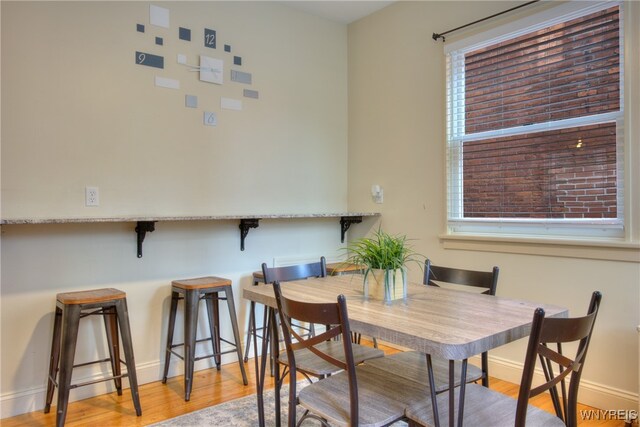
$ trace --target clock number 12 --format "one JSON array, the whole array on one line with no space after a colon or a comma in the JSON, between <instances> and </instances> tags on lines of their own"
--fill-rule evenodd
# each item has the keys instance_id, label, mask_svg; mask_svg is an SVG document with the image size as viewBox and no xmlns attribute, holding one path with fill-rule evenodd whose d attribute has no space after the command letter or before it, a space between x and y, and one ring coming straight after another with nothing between
<instances>
[{"instance_id":1,"label":"clock number 12","mask_svg":"<svg viewBox=\"0 0 640 427\"><path fill-rule=\"evenodd\" d=\"M208 48L212 48L215 49L216 47L216 31L214 30L205 28L204 31L204 46Z\"/></svg>"}]
</instances>

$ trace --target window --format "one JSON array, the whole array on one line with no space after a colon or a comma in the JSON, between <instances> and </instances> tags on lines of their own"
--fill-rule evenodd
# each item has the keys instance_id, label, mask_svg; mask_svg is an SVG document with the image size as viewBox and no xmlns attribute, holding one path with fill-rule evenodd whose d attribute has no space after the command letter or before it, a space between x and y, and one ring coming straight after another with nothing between
<instances>
[{"instance_id":1,"label":"window","mask_svg":"<svg viewBox=\"0 0 640 427\"><path fill-rule=\"evenodd\" d=\"M451 233L497 234L572 237L624 237L623 160L623 104L621 4L569 3L560 17L556 8L529 20L529 25L501 36L483 35L478 39L457 42L447 48L447 104L448 226Z\"/></svg>"}]
</instances>

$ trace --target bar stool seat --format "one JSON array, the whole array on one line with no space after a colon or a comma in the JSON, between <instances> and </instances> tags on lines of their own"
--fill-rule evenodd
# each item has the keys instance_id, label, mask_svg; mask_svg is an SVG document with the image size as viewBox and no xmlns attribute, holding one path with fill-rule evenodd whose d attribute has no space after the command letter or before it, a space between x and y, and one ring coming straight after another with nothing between
<instances>
[{"instance_id":1,"label":"bar stool seat","mask_svg":"<svg viewBox=\"0 0 640 427\"><path fill-rule=\"evenodd\" d=\"M65 422L70 390L79 387L113 379L118 395L122 395L122 378L128 377L133 401L137 416L142 415L138 387L125 292L111 288L90 290L57 294L47 390L44 412L49 413L55 387L58 387L56 426L63 426ZM80 364L74 365L75 352L80 319L92 315L103 315L109 351L109 358ZM110 362L113 374L105 378L71 385L72 369L76 367L105 362ZM125 361L120 359L120 331ZM123 374L121 370L121 363L127 367L127 372Z\"/></svg>"},{"instance_id":2,"label":"bar stool seat","mask_svg":"<svg viewBox=\"0 0 640 427\"><path fill-rule=\"evenodd\" d=\"M238 358L244 385L248 384L246 373L242 361L242 353L239 345L240 341L231 280L212 276L177 281L172 281L172 292L164 372L162 382L166 383L172 354L185 361L185 401L189 401L192 387L194 368L194 361L212 357L215 359L216 368L220 371L221 355L236 352ZM219 300L226 299L234 336L233 342L223 338L220 335ZM185 303L184 328L184 343L173 344L173 338L178 302L182 298ZM202 339L197 339L197 326L199 303L202 299L206 301L210 336ZM196 343L211 341L213 352L207 355L196 357ZM222 341L234 347L232 350L222 351L221 347ZM184 345L184 351L182 355L172 349ZM218 296L222 291L225 296Z\"/></svg>"}]
</instances>

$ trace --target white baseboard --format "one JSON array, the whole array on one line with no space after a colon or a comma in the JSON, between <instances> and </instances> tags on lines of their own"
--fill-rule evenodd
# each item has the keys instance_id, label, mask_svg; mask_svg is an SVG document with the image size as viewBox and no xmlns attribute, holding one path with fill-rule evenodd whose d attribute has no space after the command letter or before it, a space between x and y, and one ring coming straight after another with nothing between
<instances>
[{"instance_id":1,"label":"white baseboard","mask_svg":"<svg viewBox=\"0 0 640 427\"><path fill-rule=\"evenodd\" d=\"M34 389L15 392L3 393L0 397L0 419L6 418L30 412L43 411L46 395L46 383L43 387ZM112 380L77 388L71 390L69 402L80 400L116 391ZM136 372L139 385L145 384L161 380L165 362L159 360L137 366ZM172 377L184 374L184 363L175 356L171 362L168 377ZM211 368L215 366L213 359L204 359L195 362L195 371ZM74 375L73 384L103 378L104 374L97 373L76 379ZM237 363L237 359L234 354L222 355L222 364ZM130 396L128 379L124 378L123 383L123 396ZM53 397L52 406L57 405L57 393Z\"/></svg>"},{"instance_id":2,"label":"white baseboard","mask_svg":"<svg viewBox=\"0 0 640 427\"><path fill-rule=\"evenodd\" d=\"M580 388L578 400L580 403L600 409L613 410L637 410L639 397L638 394L583 379L580 381ZM517 384L521 383L520 382L524 365L520 363L515 363L509 360L496 357L489 356L489 371L491 376ZM540 384L545 380L542 371L537 369L534 378L534 384ZM479 365L479 358L474 358L473 363Z\"/></svg>"},{"instance_id":3,"label":"white baseboard","mask_svg":"<svg viewBox=\"0 0 640 427\"><path fill-rule=\"evenodd\" d=\"M583 404L605 410L638 410L639 404L639 394L623 390L583 379L581 380L578 401ZM522 375L523 363L515 363L507 359L496 357L489 354L489 368L490 376L519 385ZM541 384L544 380L544 376L541 370L537 369L533 382L535 384ZM469 359L469 362L480 367L481 362L479 355ZM385 345L403 350L409 350L391 343L383 342L384 346Z\"/></svg>"},{"instance_id":4,"label":"white baseboard","mask_svg":"<svg viewBox=\"0 0 640 427\"><path fill-rule=\"evenodd\" d=\"M639 399L638 394L582 379L580 386L579 402L599 409L632 410L637 410ZM29 412L40 411L44 408L46 385L40 388L0 394L0 419L14 416ZM522 374L523 364L490 355L489 360L490 376L518 384ZM138 365L136 370L139 385L161 380L165 361L159 361ZM114 391L113 382L104 382L74 389L70 392L70 402L88 398ZM170 364L169 377L183 375L184 369L182 361L174 358ZM198 360L194 366L197 371L214 367L212 359ZM223 355L222 364L237 363L233 354ZM541 383L544 379L541 371L534 376L534 383ZM470 363L480 365L479 357L470 358ZM99 375L97 374L91 377L81 378L77 382L88 381ZM125 378L123 386L128 388L128 382ZM52 403L56 405L56 395ZM127 389L123 394L129 393Z\"/></svg>"}]
</instances>

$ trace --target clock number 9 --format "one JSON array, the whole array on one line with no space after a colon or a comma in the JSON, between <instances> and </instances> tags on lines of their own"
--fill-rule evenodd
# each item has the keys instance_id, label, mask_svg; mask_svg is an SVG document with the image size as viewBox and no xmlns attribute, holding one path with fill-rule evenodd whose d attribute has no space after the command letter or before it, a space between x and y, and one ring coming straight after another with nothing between
<instances>
[{"instance_id":1,"label":"clock number 9","mask_svg":"<svg viewBox=\"0 0 640 427\"><path fill-rule=\"evenodd\" d=\"M164 58L161 56L151 54L138 51L135 51L135 60L136 64L143 65L151 67L160 68L160 69L164 68Z\"/></svg>"}]
</instances>

